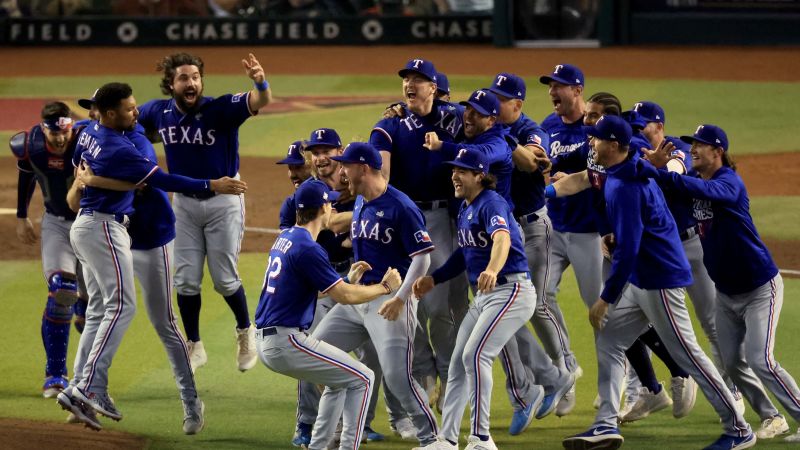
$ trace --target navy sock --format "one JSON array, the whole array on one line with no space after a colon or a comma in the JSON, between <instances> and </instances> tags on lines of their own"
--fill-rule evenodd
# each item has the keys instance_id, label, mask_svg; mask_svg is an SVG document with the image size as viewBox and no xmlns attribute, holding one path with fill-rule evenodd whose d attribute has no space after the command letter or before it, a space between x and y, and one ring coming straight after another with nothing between
<instances>
[{"instance_id":1,"label":"navy sock","mask_svg":"<svg viewBox=\"0 0 800 450\"><path fill-rule=\"evenodd\" d=\"M311 424L306 424L301 422L297 424L297 429L301 431L302 432L311 432L312 430L313 425Z\"/></svg>"},{"instance_id":2,"label":"navy sock","mask_svg":"<svg viewBox=\"0 0 800 450\"><path fill-rule=\"evenodd\" d=\"M637 339L625 353L630 363L643 386L652 392L657 393L660 389L660 385L654 372L650 358L645 345L641 339Z\"/></svg>"},{"instance_id":3,"label":"navy sock","mask_svg":"<svg viewBox=\"0 0 800 450\"><path fill-rule=\"evenodd\" d=\"M452 445L456 446L459 444L456 442L452 441L448 439L445 440L450 443Z\"/></svg>"},{"instance_id":4,"label":"navy sock","mask_svg":"<svg viewBox=\"0 0 800 450\"><path fill-rule=\"evenodd\" d=\"M654 328L651 328L640 337L655 354L662 360L669 370L672 377L677 377L688 378L689 374L679 366L675 360L672 357L661 339Z\"/></svg>"},{"instance_id":5,"label":"navy sock","mask_svg":"<svg viewBox=\"0 0 800 450\"><path fill-rule=\"evenodd\" d=\"M487 435L475 435L482 441L487 441L489 440L489 436Z\"/></svg>"},{"instance_id":6,"label":"navy sock","mask_svg":"<svg viewBox=\"0 0 800 450\"><path fill-rule=\"evenodd\" d=\"M177 294L177 301L183 324L187 340L195 342L200 341L199 328L199 318L201 306L201 295L187 295Z\"/></svg>"},{"instance_id":7,"label":"navy sock","mask_svg":"<svg viewBox=\"0 0 800 450\"><path fill-rule=\"evenodd\" d=\"M242 329L248 328L250 326L250 322L246 297L243 286L240 286L238 290L234 294L224 297L231 310L234 314L237 324L237 328Z\"/></svg>"},{"instance_id":8,"label":"navy sock","mask_svg":"<svg viewBox=\"0 0 800 450\"><path fill-rule=\"evenodd\" d=\"M72 307L68 307L57 304L53 299L48 297L47 304L42 318L41 331L46 357L46 367L45 371L47 376L62 376L66 377L67 373L66 363L69 335L69 330L71 325L72 313Z\"/></svg>"}]
</instances>

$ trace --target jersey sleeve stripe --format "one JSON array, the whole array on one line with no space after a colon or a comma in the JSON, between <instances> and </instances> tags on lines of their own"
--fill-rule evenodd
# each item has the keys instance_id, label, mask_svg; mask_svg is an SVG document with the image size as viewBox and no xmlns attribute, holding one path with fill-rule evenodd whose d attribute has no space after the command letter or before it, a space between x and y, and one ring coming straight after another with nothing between
<instances>
[{"instance_id":1,"label":"jersey sleeve stripe","mask_svg":"<svg viewBox=\"0 0 800 450\"><path fill-rule=\"evenodd\" d=\"M490 237L493 239L495 234L499 232L504 232L509 234L510 236L510 231L507 229L502 228L498 228L493 232L492 233Z\"/></svg>"},{"instance_id":2,"label":"jersey sleeve stripe","mask_svg":"<svg viewBox=\"0 0 800 450\"><path fill-rule=\"evenodd\" d=\"M159 170L159 166L155 165L139 182L135 183L137 186L143 183L154 173L158 170Z\"/></svg>"},{"instance_id":3,"label":"jersey sleeve stripe","mask_svg":"<svg viewBox=\"0 0 800 450\"><path fill-rule=\"evenodd\" d=\"M338 284L342 282L343 282L343 280L342 278L338 278L336 281L323 291L322 290L322 294L325 294Z\"/></svg>"},{"instance_id":4,"label":"jersey sleeve stripe","mask_svg":"<svg viewBox=\"0 0 800 450\"><path fill-rule=\"evenodd\" d=\"M256 115L258 114L258 110L254 111L250 108L249 102L249 98L251 94L251 91L248 91L246 94L245 98L245 102L247 106L248 112L250 113L251 117Z\"/></svg>"},{"instance_id":5,"label":"jersey sleeve stripe","mask_svg":"<svg viewBox=\"0 0 800 450\"><path fill-rule=\"evenodd\" d=\"M374 129L373 127L373 131L378 131L382 133L389 141L390 143L394 143L393 142L392 138L388 132L383 129L379 127L375 127Z\"/></svg>"},{"instance_id":6,"label":"jersey sleeve stripe","mask_svg":"<svg viewBox=\"0 0 800 450\"><path fill-rule=\"evenodd\" d=\"M409 253L409 257L413 257L412 258L417 255L425 253L432 251L435 247L434 245L429 246L431 247L427 247L419 250L410 254Z\"/></svg>"}]
</instances>

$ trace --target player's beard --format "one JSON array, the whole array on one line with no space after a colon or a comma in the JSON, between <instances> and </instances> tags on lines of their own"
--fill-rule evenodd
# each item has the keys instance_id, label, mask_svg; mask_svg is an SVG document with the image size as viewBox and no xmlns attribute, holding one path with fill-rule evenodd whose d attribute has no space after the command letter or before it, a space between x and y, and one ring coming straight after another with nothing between
<instances>
[{"instance_id":1,"label":"player's beard","mask_svg":"<svg viewBox=\"0 0 800 450\"><path fill-rule=\"evenodd\" d=\"M195 97L194 102L190 105L186 102L185 97L186 90L185 90L179 94L173 96L178 107L182 111L186 113L190 112L198 108L203 92L203 88L198 89L200 90L195 91Z\"/></svg>"}]
</instances>

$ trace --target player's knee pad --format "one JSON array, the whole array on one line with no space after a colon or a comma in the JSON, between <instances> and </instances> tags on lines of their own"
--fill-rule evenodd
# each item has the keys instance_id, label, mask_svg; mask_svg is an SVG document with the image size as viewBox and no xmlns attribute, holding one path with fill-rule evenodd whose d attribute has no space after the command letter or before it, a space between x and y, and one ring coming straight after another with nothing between
<instances>
[{"instance_id":1,"label":"player's knee pad","mask_svg":"<svg viewBox=\"0 0 800 450\"><path fill-rule=\"evenodd\" d=\"M59 271L51 274L48 280L49 293L49 297L55 300L56 303L68 307L72 306L78 300L78 284L76 275L68 272Z\"/></svg>"},{"instance_id":2,"label":"player's knee pad","mask_svg":"<svg viewBox=\"0 0 800 450\"><path fill-rule=\"evenodd\" d=\"M69 324L73 315L73 310L71 305L67 306L60 304L52 297L48 297L44 313L44 318L48 321L56 323L65 323Z\"/></svg>"}]
</instances>

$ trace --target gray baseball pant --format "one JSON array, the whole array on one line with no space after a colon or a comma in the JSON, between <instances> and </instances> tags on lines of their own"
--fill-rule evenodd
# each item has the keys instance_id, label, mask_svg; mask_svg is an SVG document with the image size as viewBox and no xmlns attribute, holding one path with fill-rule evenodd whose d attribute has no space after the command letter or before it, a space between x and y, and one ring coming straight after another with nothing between
<instances>
[{"instance_id":1,"label":"gray baseball pant","mask_svg":"<svg viewBox=\"0 0 800 450\"><path fill-rule=\"evenodd\" d=\"M460 326L454 353L460 358L452 358L443 412L441 437L458 443L459 429L468 399L471 407L470 426L470 435L490 435L489 422L492 387L492 366L495 359L509 340L513 338L514 334L529 321L536 307L536 294L533 286L524 274L509 274L508 283L495 287L490 293L480 293L474 297L473 302Z\"/></svg>"},{"instance_id":2,"label":"gray baseball pant","mask_svg":"<svg viewBox=\"0 0 800 450\"><path fill-rule=\"evenodd\" d=\"M610 307L605 327L598 333L596 344L598 367L598 387L601 403L593 426L617 427L620 398L619 394L624 372L625 350L652 324L676 362L688 372L697 383L721 419L726 434L734 436L745 436L751 432L750 426L736 410L734 398L715 367L697 343L685 302L685 292L683 288L647 290L628 284L618 302Z\"/></svg>"},{"instance_id":3,"label":"gray baseball pant","mask_svg":"<svg viewBox=\"0 0 800 450\"><path fill-rule=\"evenodd\" d=\"M276 329L276 334L266 335L263 331L268 329L257 330L257 346L260 359L271 370L291 377L326 386L319 405L320 413L315 422L309 450L325 450L332 438L341 416L343 425L339 450L357 449L360 444L374 380L373 372L343 351L325 342L308 335L297 328L277 327L270 327Z\"/></svg>"},{"instance_id":4,"label":"gray baseball pant","mask_svg":"<svg viewBox=\"0 0 800 450\"><path fill-rule=\"evenodd\" d=\"M417 438L423 446L434 442L438 433L437 419L428 404L427 394L412 376L413 346L414 330L417 325L416 318L416 301L407 298L405 312L395 321L388 321L377 313L381 305L392 297L387 294L362 305L335 305L322 320L313 333L313 337L326 342L346 352L352 351L370 339L377 352L385 383L389 390L397 397L418 431ZM321 410L318 419L323 415Z\"/></svg>"},{"instance_id":5,"label":"gray baseball pant","mask_svg":"<svg viewBox=\"0 0 800 450\"><path fill-rule=\"evenodd\" d=\"M718 291L716 321L722 359L731 377L744 396L757 412L762 420L777 415L778 411L767 396L758 380L754 380L749 376L751 368L768 390L772 393L795 420L800 422L800 391L795 380L773 357L777 327L783 303L783 294L784 288L782 278L779 273L767 283L750 292L736 295L728 295Z\"/></svg>"},{"instance_id":6,"label":"gray baseball pant","mask_svg":"<svg viewBox=\"0 0 800 450\"><path fill-rule=\"evenodd\" d=\"M527 326L522 326L502 349L499 356L506 376L506 389L512 407L516 410L524 409L534 396L532 390L534 386L539 385L543 386L546 392L550 392L559 386L559 380L566 376L569 372L554 365L551 358L546 353Z\"/></svg>"}]
</instances>

